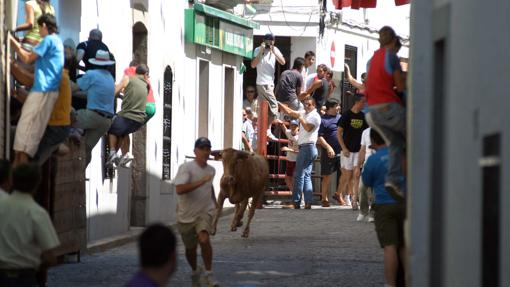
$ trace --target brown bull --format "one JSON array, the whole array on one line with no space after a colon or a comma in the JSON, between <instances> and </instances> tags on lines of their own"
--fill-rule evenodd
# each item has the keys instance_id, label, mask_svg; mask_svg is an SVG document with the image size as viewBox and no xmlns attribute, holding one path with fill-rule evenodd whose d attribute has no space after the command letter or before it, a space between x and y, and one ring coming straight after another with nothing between
<instances>
[{"instance_id":1,"label":"brown bull","mask_svg":"<svg viewBox=\"0 0 510 287\"><path fill-rule=\"evenodd\" d=\"M250 223L254 215L257 204L262 200L269 172L268 164L264 157L257 154L228 148L222 151L216 151L212 153L217 160L222 159L224 172L220 182L220 192L218 198L218 207L214 221L212 234L215 235L217 223L222 211L225 198L228 198L231 203L236 205L234 217L231 226L231 231L236 231L242 224L241 220L251 197L252 201L249 211L248 221L243 232L242 237L249 237Z\"/></svg>"}]
</instances>

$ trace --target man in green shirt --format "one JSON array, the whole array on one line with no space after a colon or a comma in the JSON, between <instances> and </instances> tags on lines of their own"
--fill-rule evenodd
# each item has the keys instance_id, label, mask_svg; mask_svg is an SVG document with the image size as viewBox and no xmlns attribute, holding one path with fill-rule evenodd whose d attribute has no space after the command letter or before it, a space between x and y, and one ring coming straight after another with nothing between
<instances>
[{"instance_id":1,"label":"man in green shirt","mask_svg":"<svg viewBox=\"0 0 510 287\"><path fill-rule=\"evenodd\" d=\"M127 139L131 133L135 132L145 124L146 113L145 111L149 89L148 83L149 69L146 65L142 64L136 68L136 75L129 78L129 81L123 81L115 88L116 94L122 90L124 90L124 96L122 99L122 104L121 111L118 112L109 130L109 142L110 152L107 163L110 165L114 163L119 164L122 159L126 157L127 152L120 157L118 157L117 152L122 145L123 141Z\"/></svg>"}]
</instances>

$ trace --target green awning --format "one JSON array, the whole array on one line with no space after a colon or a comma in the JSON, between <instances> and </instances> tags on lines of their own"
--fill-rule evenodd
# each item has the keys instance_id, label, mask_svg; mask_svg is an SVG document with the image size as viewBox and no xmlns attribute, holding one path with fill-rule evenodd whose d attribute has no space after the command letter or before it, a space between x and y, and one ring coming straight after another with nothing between
<instances>
[{"instance_id":1,"label":"green awning","mask_svg":"<svg viewBox=\"0 0 510 287\"><path fill-rule=\"evenodd\" d=\"M195 3L193 7L195 11L201 12L207 15L213 16L236 24L245 27L252 29L259 29L260 25L256 22L251 21L235 15L231 13L223 11L219 9L199 3Z\"/></svg>"}]
</instances>

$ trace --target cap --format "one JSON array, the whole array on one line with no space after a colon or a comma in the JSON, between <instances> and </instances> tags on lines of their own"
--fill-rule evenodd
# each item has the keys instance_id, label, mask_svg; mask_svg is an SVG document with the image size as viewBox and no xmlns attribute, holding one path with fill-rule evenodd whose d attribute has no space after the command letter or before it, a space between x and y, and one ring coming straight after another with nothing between
<instances>
[{"instance_id":1,"label":"cap","mask_svg":"<svg viewBox=\"0 0 510 287\"><path fill-rule=\"evenodd\" d=\"M299 124L300 123L296 120L291 120L290 123L290 125L294 125L298 126Z\"/></svg>"},{"instance_id":2,"label":"cap","mask_svg":"<svg viewBox=\"0 0 510 287\"><path fill-rule=\"evenodd\" d=\"M209 139L205 137L199 137L195 142L194 148L200 148L207 147L211 148L211 143Z\"/></svg>"},{"instance_id":3,"label":"cap","mask_svg":"<svg viewBox=\"0 0 510 287\"><path fill-rule=\"evenodd\" d=\"M264 40L275 40L275 36L271 33L268 33L264 35Z\"/></svg>"}]
</instances>

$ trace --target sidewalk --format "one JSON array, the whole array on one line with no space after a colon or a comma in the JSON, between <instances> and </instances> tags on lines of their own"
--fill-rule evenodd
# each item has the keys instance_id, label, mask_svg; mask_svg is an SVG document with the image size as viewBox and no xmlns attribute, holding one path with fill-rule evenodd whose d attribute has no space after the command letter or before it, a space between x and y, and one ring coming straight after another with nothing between
<instances>
[{"instance_id":1,"label":"sidewalk","mask_svg":"<svg viewBox=\"0 0 510 287\"><path fill-rule=\"evenodd\" d=\"M107 250L121 246L131 242L136 241L138 237L143 231L145 227L130 227L128 232L123 234L110 237L88 243L86 249L81 252L84 254L91 254L103 252ZM233 207L223 208L222 217L227 216L235 212ZM176 230L176 224L166 224L174 230Z\"/></svg>"}]
</instances>

